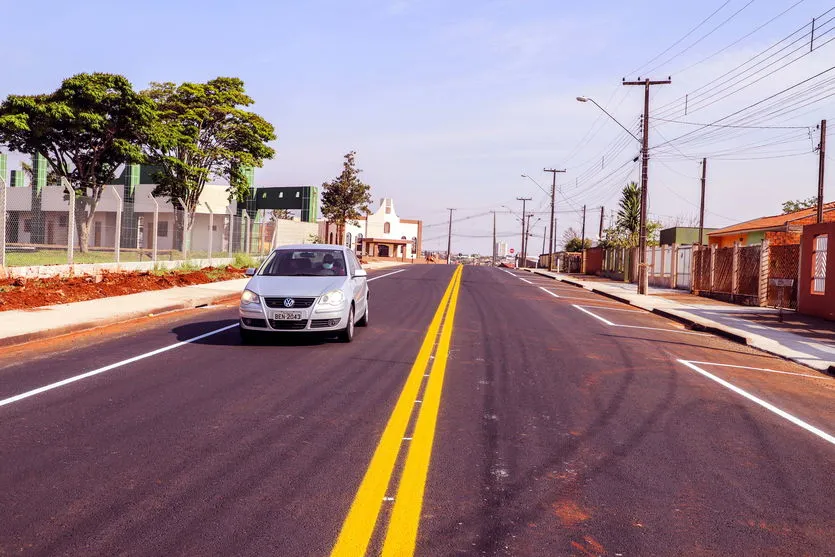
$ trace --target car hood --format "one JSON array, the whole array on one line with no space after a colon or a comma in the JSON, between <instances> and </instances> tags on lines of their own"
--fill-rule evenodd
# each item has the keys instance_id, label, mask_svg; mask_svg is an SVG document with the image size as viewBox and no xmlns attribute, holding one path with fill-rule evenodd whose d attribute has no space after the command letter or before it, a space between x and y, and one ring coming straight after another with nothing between
<instances>
[{"instance_id":1,"label":"car hood","mask_svg":"<svg viewBox=\"0 0 835 557\"><path fill-rule=\"evenodd\" d=\"M280 276L255 276L250 279L247 288L262 296L307 297L318 297L329 291L342 289L348 277L342 276L308 277Z\"/></svg>"}]
</instances>

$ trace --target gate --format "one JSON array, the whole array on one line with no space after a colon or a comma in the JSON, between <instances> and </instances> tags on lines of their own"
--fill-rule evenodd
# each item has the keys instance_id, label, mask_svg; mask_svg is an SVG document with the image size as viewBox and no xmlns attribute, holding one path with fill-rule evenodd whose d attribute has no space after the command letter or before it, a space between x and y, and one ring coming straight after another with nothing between
<instances>
[{"instance_id":1,"label":"gate","mask_svg":"<svg viewBox=\"0 0 835 557\"><path fill-rule=\"evenodd\" d=\"M674 285L675 289L690 290L692 282L692 261L693 251L692 246L679 246L677 250L676 259L676 275Z\"/></svg>"}]
</instances>

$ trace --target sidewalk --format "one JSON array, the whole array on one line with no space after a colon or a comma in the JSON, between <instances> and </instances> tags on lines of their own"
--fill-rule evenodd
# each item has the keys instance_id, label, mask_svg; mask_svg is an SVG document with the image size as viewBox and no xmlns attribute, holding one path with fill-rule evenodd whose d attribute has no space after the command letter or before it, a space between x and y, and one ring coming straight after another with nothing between
<instances>
[{"instance_id":1,"label":"sidewalk","mask_svg":"<svg viewBox=\"0 0 835 557\"><path fill-rule=\"evenodd\" d=\"M835 373L835 323L799 314L790 310L783 312L784 319L782 323L778 321L778 310L771 308L740 306L690 294L685 291L651 287L648 295L637 295L637 285L586 275L570 275L532 269L525 270L574 285L683 323L696 329L713 333L829 374Z\"/></svg>"},{"instance_id":2,"label":"sidewalk","mask_svg":"<svg viewBox=\"0 0 835 557\"><path fill-rule=\"evenodd\" d=\"M25 310L0 311L0 346L7 346L70 333L82 331L171 311L186 309L237 299L249 278L173 288L64 304L46 306ZM368 270L383 269L400 265L401 263L380 262L367 264L363 268Z\"/></svg>"}]
</instances>

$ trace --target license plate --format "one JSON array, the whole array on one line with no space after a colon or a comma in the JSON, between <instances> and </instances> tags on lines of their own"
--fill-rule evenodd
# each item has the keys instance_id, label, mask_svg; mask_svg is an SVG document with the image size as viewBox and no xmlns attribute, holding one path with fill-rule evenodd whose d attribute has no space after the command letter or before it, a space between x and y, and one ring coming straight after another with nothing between
<instances>
[{"instance_id":1,"label":"license plate","mask_svg":"<svg viewBox=\"0 0 835 557\"><path fill-rule=\"evenodd\" d=\"M280 312L273 312L273 320L288 321L295 321L303 319L303 314L300 312Z\"/></svg>"}]
</instances>

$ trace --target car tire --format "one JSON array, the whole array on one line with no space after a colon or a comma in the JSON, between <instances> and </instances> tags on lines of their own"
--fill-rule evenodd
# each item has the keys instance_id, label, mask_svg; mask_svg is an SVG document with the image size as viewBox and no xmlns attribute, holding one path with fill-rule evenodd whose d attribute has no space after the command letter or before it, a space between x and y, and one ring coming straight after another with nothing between
<instances>
[{"instance_id":1,"label":"car tire","mask_svg":"<svg viewBox=\"0 0 835 557\"><path fill-rule=\"evenodd\" d=\"M366 304L366 309L362 318L357 322L357 326L364 327L368 327L369 323L369 304L367 299Z\"/></svg>"},{"instance_id":2,"label":"car tire","mask_svg":"<svg viewBox=\"0 0 835 557\"><path fill-rule=\"evenodd\" d=\"M345 328L339 334L339 338L342 342L346 343L350 343L353 339L354 335L354 329L355 323L354 319L355 315L355 311L353 306L351 306L348 316L347 324Z\"/></svg>"},{"instance_id":3,"label":"car tire","mask_svg":"<svg viewBox=\"0 0 835 557\"><path fill-rule=\"evenodd\" d=\"M239 329L241 344L248 345L255 344L258 338L258 333L255 331L249 330L239 326Z\"/></svg>"}]
</instances>

